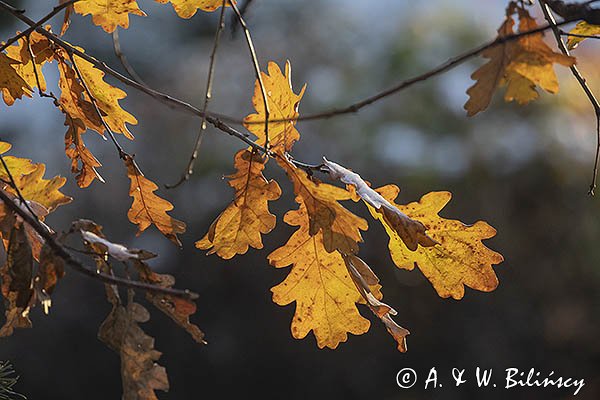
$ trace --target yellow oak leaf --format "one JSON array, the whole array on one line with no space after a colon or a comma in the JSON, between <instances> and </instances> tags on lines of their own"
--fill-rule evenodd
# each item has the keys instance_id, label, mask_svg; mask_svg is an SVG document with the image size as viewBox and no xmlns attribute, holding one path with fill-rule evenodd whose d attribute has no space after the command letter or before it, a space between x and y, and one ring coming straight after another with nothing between
<instances>
[{"instance_id":1,"label":"yellow oak leaf","mask_svg":"<svg viewBox=\"0 0 600 400\"><path fill-rule=\"evenodd\" d=\"M575 27L569 32L570 34L591 36L600 35L600 25L592 25L585 21L580 21L582 22L577 23ZM569 50L575 49L582 41L586 39L585 37L568 36L567 45Z\"/></svg>"},{"instance_id":2,"label":"yellow oak leaf","mask_svg":"<svg viewBox=\"0 0 600 400\"><path fill-rule=\"evenodd\" d=\"M198 9L209 12L215 11L222 6L224 0L155 0L158 2L164 4L170 2L178 15L182 18L188 19L195 15ZM227 0L227 6L229 6L229 0Z\"/></svg>"},{"instance_id":3,"label":"yellow oak leaf","mask_svg":"<svg viewBox=\"0 0 600 400\"><path fill-rule=\"evenodd\" d=\"M295 127L298 116L298 106L305 90L305 84L298 95L293 92L291 81L291 66L288 60L285 66L285 76L281 71L278 65L272 61L268 63L268 73L261 72L262 79L264 84L270 113L269 120L281 122L269 122L268 128L269 144L273 151L280 152L290 151L294 143L301 137ZM248 115L244 120L245 127L251 132L258 137L257 143L265 146L266 139L264 122L266 118L262 93L257 79L252 102L257 113Z\"/></svg>"},{"instance_id":4,"label":"yellow oak leaf","mask_svg":"<svg viewBox=\"0 0 600 400\"><path fill-rule=\"evenodd\" d=\"M129 15L147 16L139 7L136 0L81 0L73 4L75 12L85 16L91 13L93 24L100 26L108 33L112 33L119 26L127 29L129 26ZM63 23L63 34L66 29Z\"/></svg>"},{"instance_id":5,"label":"yellow oak leaf","mask_svg":"<svg viewBox=\"0 0 600 400\"><path fill-rule=\"evenodd\" d=\"M487 248L481 241L495 236L496 230L485 222L479 221L472 225L466 225L459 221L442 218L437 214L450 200L451 196L450 192L432 192L423 196L419 202L414 202L407 205L396 205L401 211L410 217L423 223L427 228L427 232L438 244L431 247L420 247L415 251L410 251L398 236L384 221L381 214L370 206L368 206L373 217L381 221L390 238L388 246L393 260L397 267L410 270L417 266L434 287L440 297L460 299L464 296L464 286L486 292L494 290L499 283L492 266L503 261L502 255ZM387 185L375 190L392 203L399 193L399 188L394 185Z\"/></svg>"},{"instance_id":6,"label":"yellow oak leaf","mask_svg":"<svg viewBox=\"0 0 600 400\"><path fill-rule=\"evenodd\" d=\"M267 160L257 153L245 149L238 152L235 156L234 164L237 172L229 177L229 185L235 189L235 197L233 201L217 218L213 223L204 238L196 242L196 247L202 249L210 249L209 254L217 253L221 258L229 259L238 254L245 254L250 246L260 250L263 246L261 234L268 234L275 226L277 217L268 210L268 202L276 200L281 196L281 190L277 182L272 180L268 181L262 174Z\"/></svg>"},{"instance_id":7,"label":"yellow oak leaf","mask_svg":"<svg viewBox=\"0 0 600 400\"><path fill-rule=\"evenodd\" d=\"M368 229L368 224L364 219L353 214L342 206L339 201L351 199L351 194L346 190L335 186L320 182L312 178L303 170L296 167L287 159L283 156L279 156L275 159L284 170L293 184L297 202L306 207L309 218L309 233L312 237L321 231L323 235L323 243L327 252L338 250L342 253L347 254L356 253L358 249L358 243L363 241L360 232Z\"/></svg>"},{"instance_id":8,"label":"yellow oak leaf","mask_svg":"<svg viewBox=\"0 0 600 400\"><path fill-rule=\"evenodd\" d=\"M152 224L167 238L180 247L181 243L178 238L177 235L185 232L186 227L185 223L174 218L166 213L174 208L170 202L153 193L159 188L155 183L146 178L139 169L132 157L126 156L124 161L127 168L128 176L131 182L129 194L133 199L132 205L128 212L128 217L131 222L138 225L138 235L145 230Z\"/></svg>"},{"instance_id":9,"label":"yellow oak leaf","mask_svg":"<svg viewBox=\"0 0 600 400\"><path fill-rule=\"evenodd\" d=\"M287 212L283 220L290 225L299 227L286 244L269 254L268 259L271 265L280 268L292 265L292 269L283 282L272 288L274 303L284 306L296 302L296 309L291 325L292 336L297 339L303 339L312 329L319 348L328 347L334 349L342 342L346 341L349 333L359 335L368 331L371 323L360 314L355 304L364 302L349 274L340 252L329 252L325 249L322 231L311 235L309 225L309 216L305 206L301 204L300 209Z\"/></svg>"},{"instance_id":10,"label":"yellow oak leaf","mask_svg":"<svg viewBox=\"0 0 600 400\"><path fill-rule=\"evenodd\" d=\"M16 99L19 99L25 96L31 97L32 89L28 83L19 75L16 69L20 65L19 61L13 59L9 57L4 53L0 53L0 89L5 103L9 106L13 105Z\"/></svg>"},{"instance_id":11,"label":"yellow oak leaf","mask_svg":"<svg viewBox=\"0 0 600 400\"><path fill-rule=\"evenodd\" d=\"M507 86L505 101L516 101L521 104L525 104L537 98L536 86L555 94L558 90L558 82L554 69L554 62L566 66L571 66L575 64L575 59L553 51L543 40L542 32L523 36L518 39L502 43L485 50L480 54L490 60L474 72L470 77L477 82L468 89L467 93L470 97L464 106L468 116L472 116L486 109L489 105L496 88L502 86ZM538 28L535 19L530 16L527 10L517 7L519 16L519 32L525 32ZM513 29L514 21L512 16L515 8L514 3L507 11L506 19L498 31L498 38L506 37L515 33Z\"/></svg>"},{"instance_id":12,"label":"yellow oak leaf","mask_svg":"<svg viewBox=\"0 0 600 400\"><path fill-rule=\"evenodd\" d=\"M18 64L13 64L13 67L21 78L32 88L37 87L37 83L34 68L36 69L42 92L46 90L46 84L42 70L43 65L52 59L53 53L50 41L44 36L34 31L29 36L29 45L34 56L34 61L30 56L27 39L21 38L16 45L10 46L6 49L6 54L12 59L18 61Z\"/></svg>"}]
</instances>

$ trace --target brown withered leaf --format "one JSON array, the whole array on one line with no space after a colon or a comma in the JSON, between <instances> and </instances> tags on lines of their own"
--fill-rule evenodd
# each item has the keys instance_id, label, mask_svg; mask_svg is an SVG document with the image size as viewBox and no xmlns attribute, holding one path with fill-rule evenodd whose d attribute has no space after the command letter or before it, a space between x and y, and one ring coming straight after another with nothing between
<instances>
[{"instance_id":1,"label":"brown withered leaf","mask_svg":"<svg viewBox=\"0 0 600 400\"><path fill-rule=\"evenodd\" d=\"M358 243L363 241L360 232L369 229L366 221L350 212L341 205L339 201L351 199L351 194L347 190L318 181L310 176L303 170L296 167L285 156L275 158L278 163L286 172L294 187L297 202L305 206L309 217L309 235L314 237L320 230L323 234L323 243L327 252L339 251L345 254L357 253L358 249Z\"/></svg>"},{"instance_id":2,"label":"brown withered leaf","mask_svg":"<svg viewBox=\"0 0 600 400\"><path fill-rule=\"evenodd\" d=\"M157 308L172 319L176 323L188 332L197 343L206 344L203 333L198 326L190 322L189 317L195 313L197 309L196 305L193 301L165 294L146 291L146 298ZM175 278L167 274L160 274L153 272L149 266L142 261L134 260L134 263L142 281L165 288L172 288L175 283Z\"/></svg>"},{"instance_id":3,"label":"brown withered leaf","mask_svg":"<svg viewBox=\"0 0 600 400\"><path fill-rule=\"evenodd\" d=\"M261 235L269 233L275 226L277 217L269 211L268 202L276 200L281 196L281 190L277 182L265 178L262 172L268 159L250 150L240 150L235 156L234 163L237 172L229 177L229 185L235 189L235 197L233 201L217 218L212 224L207 234L195 244L198 249L210 249L209 254L215 253L225 259L229 259L238 254L245 254L250 246L260 250L263 246Z\"/></svg>"},{"instance_id":4,"label":"brown withered leaf","mask_svg":"<svg viewBox=\"0 0 600 400\"><path fill-rule=\"evenodd\" d=\"M421 221L427 228L428 234L438 243L433 247L420 247L415 251L410 251L398 237L396 233L388 226L377 211L368 206L373 217L381 221L390 238L388 247L393 260L397 267L410 270L417 266L434 287L440 297L451 297L458 300L464 296L464 287L467 286L480 291L492 291L498 286L498 280L492 266L503 261L502 255L487 248L481 241L495 236L496 230L484 221L479 221L472 225L466 225L460 221L442 218L438 214L450 200L451 196L450 192L432 192L423 196L419 202L414 202L407 205L396 205L400 210L411 218ZM374 189L392 203L400 191L394 184Z\"/></svg>"},{"instance_id":5,"label":"brown withered leaf","mask_svg":"<svg viewBox=\"0 0 600 400\"><path fill-rule=\"evenodd\" d=\"M369 266L361 259L354 255L342 255L351 277L358 290L371 310L384 324L387 330L397 343L397 349L401 352L407 352L406 339L410 332L393 321L392 316L397 315L396 311L388 305L380 301L383 296L378 296L372 292L371 288L379 283L379 280Z\"/></svg>"},{"instance_id":6,"label":"brown withered leaf","mask_svg":"<svg viewBox=\"0 0 600 400\"><path fill-rule=\"evenodd\" d=\"M292 269L284 281L272 288L274 303L284 306L296 302L296 308L291 325L292 336L297 339L303 339L312 329L319 347L337 348L338 344L347 340L349 332L358 336L368 331L371 322L360 315L355 303L365 302L354 285L339 251L327 252L323 240L323 232L319 231L310 235L309 215L303 202L300 208L286 213L284 220L287 224L299 227L285 244L267 256L271 265L280 268L292 265Z\"/></svg>"},{"instance_id":7,"label":"brown withered leaf","mask_svg":"<svg viewBox=\"0 0 600 400\"><path fill-rule=\"evenodd\" d=\"M166 237L181 248L181 243L178 238L177 235L185 232L186 227L185 223L174 218L168 215L167 212L173 209L173 205L168 201L154 194L158 187L155 183L146 178L142 173L132 158L127 156L124 161L127 168L128 176L131 182L129 194L133 199L132 205L128 212L128 217L131 222L138 225L138 235L145 230L151 225L155 225L158 230Z\"/></svg>"},{"instance_id":8,"label":"brown withered leaf","mask_svg":"<svg viewBox=\"0 0 600 400\"><path fill-rule=\"evenodd\" d=\"M155 390L168 391L169 385L166 369L157 363L162 353L154 349L154 339L143 331L138 324L146 322L151 318L148 311L141 305L133 301L133 294L129 290L129 300L126 306L121 303L118 293L112 287L107 285L107 296L113 307L110 313L99 329L98 338L121 357L121 374L123 390L123 400L158 400Z\"/></svg>"},{"instance_id":9,"label":"brown withered leaf","mask_svg":"<svg viewBox=\"0 0 600 400\"><path fill-rule=\"evenodd\" d=\"M435 245L436 243L432 238L427 235L425 226L420 222L410 218L373 189L357 174L334 162L332 162L324 158L324 165L327 169L331 178L337 179L346 184L354 187L358 196L367 204L376 209L388 226L394 230L410 250L416 250L419 245L426 247Z\"/></svg>"},{"instance_id":10,"label":"brown withered leaf","mask_svg":"<svg viewBox=\"0 0 600 400\"><path fill-rule=\"evenodd\" d=\"M12 334L15 328L31 328L31 322L28 316L30 308L36 300L32 289L33 267L33 259L32 250L26 235L23 224L19 223L12 229L7 250L7 259L5 264L0 270L0 276L2 283L1 288L2 294L5 300L5 312L6 320L4 324L0 329L0 337L8 336Z\"/></svg>"}]
</instances>

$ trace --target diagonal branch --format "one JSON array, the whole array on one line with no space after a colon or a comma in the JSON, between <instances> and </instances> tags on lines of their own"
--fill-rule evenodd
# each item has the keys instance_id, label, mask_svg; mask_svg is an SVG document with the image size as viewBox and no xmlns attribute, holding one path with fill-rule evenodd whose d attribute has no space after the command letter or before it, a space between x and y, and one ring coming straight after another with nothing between
<instances>
[{"instance_id":1,"label":"diagonal branch","mask_svg":"<svg viewBox=\"0 0 600 400\"><path fill-rule=\"evenodd\" d=\"M138 83L142 85L147 86L131 65L122 50L121 46L117 27L112 34L113 45L113 49L116 56L119 60L126 71L130 76L134 80Z\"/></svg>"},{"instance_id":2,"label":"diagonal branch","mask_svg":"<svg viewBox=\"0 0 600 400\"><path fill-rule=\"evenodd\" d=\"M39 221L37 221L30 215L17 205L4 191L0 190L0 199L9 208L18 215L40 235L50 247L56 255L63 259L65 263L78 272L106 283L134 289L143 290L147 292L163 294L191 300L197 299L199 294L186 290L171 289L146 283L122 278L106 274L87 267L80 261L72 256Z\"/></svg>"},{"instance_id":3,"label":"diagonal branch","mask_svg":"<svg viewBox=\"0 0 600 400\"><path fill-rule=\"evenodd\" d=\"M594 189L596 188L596 184L600 159L600 105L594 94L589 87L585 79L581 74L578 68L574 64L569 68L585 93L594 109L596 120L596 129L597 143L592 178L589 189L589 194L594 196ZM546 0L540 0L540 5L546 19L550 25L556 40L559 48L563 54L570 56L569 51L566 46L561 37L561 32L557 25L556 21Z\"/></svg>"},{"instance_id":4,"label":"diagonal branch","mask_svg":"<svg viewBox=\"0 0 600 400\"><path fill-rule=\"evenodd\" d=\"M42 26L46 22L63 9L80 0L70 0L55 7L54 6L53 10L37 22L33 24L30 24L30 28L29 28L10 39L5 43L0 46L0 52L4 51L7 48L11 45L16 42L21 38L29 35L38 28ZM26 11L20 10L13 8L15 13L22 14Z\"/></svg>"}]
</instances>

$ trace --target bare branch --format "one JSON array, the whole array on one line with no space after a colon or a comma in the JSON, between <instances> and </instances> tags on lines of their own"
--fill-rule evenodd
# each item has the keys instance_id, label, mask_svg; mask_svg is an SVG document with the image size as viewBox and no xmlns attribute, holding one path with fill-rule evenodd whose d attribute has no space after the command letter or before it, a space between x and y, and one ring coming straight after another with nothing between
<instances>
[{"instance_id":1,"label":"bare branch","mask_svg":"<svg viewBox=\"0 0 600 400\"><path fill-rule=\"evenodd\" d=\"M203 137L206 130L206 114L209 102L212 97L212 88L214 73L216 62L216 55L218 48L222 31L224 30L225 24L224 18L226 6L228 0L223 0L221 10L219 21L216 32L210 57L209 67L205 92L203 107L202 111L203 115L199 131L196 138L192 153L188 162L185 170L178 182L171 185L165 185L166 188L174 188L178 186L189 179L193 172L195 162L198 156Z\"/></svg>"},{"instance_id":2,"label":"bare branch","mask_svg":"<svg viewBox=\"0 0 600 400\"><path fill-rule=\"evenodd\" d=\"M594 109L596 120L596 131L597 141L596 152L591 182L588 193L593 196L596 185L600 155L600 104L586 82L585 78L580 73L576 65L572 65L570 69L572 73L585 93ZM549 4L558 2L552 2L545 0L540 0L540 5L546 19L550 25L556 40L559 48L563 54L570 56L569 51L562 39L560 30L552 13Z\"/></svg>"},{"instance_id":3,"label":"bare branch","mask_svg":"<svg viewBox=\"0 0 600 400\"><path fill-rule=\"evenodd\" d=\"M133 80L142 85L147 86L146 84L140 77L135 70L131 65L122 50L119 37L118 30L118 26L112 34L113 44L113 49L115 54L121 63L124 68Z\"/></svg>"},{"instance_id":4,"label":"bare branch","mask_svg":"<svg viewBox=\"0 0 600 400\"><path fill-rule=\"evenodd\" d=\"M246 40L250 53L257 81L258 81L263 99L265 115L265 119L263 122L265 126L264 130L265 134L265 148L269 149L269 140L268 129L270 113L268 102L267 94L262 77L259 64L253 44L250 32L243 18L243 17L234 1L229 0L229 2L236 15L238 20L244 31Z\"/></svg>"},{"instance_id":5,"label":"bare branch","mask_svg":"<svg viewBox=\"0 0 600 400\"><path fill-rule=\"evenodd\" d=\"M8 40L4 44L0 46L0 52L4 51L8 47L23 37L28 36L39 27L40 27L46 22L63 9L80 0L69 0L69 1L54 7L53 10L37 22L30 24L30 28L29 28ZM15 15L16 14L22 14L26 11L20 10L10 6L12 8L11 12Z\"/></svg>"}]
</instances>

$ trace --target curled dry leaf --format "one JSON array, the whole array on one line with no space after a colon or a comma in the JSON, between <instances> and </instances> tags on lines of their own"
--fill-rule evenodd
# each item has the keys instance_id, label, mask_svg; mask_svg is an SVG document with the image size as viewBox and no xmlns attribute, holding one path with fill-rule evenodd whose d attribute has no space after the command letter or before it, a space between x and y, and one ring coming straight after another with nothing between
<instances>
[{"instance_id":1,"label":"curled dry leaf","mask_svg":"<svg viewBox=\"0 0 600 400\"><path fill-rule=\"evenodd\" d=\"M297 202L305 207L309 218L309 235L314 237L320 230L323 234L323 243L327 252L339 251L345 254L357 253L358 249L358 243L363 241L360 232L369 229L366 221L350 212L341 205L339 201L351 199L351 194L347 190L321 182L311 177L303 170L296 167L285 156L275 158L278 163L286 172L294 187Z\"/></svg>"},{"instance_id":2,"label":"curled dry leaf","mask_svg":"<svg viewBox=\"0 0 600 400\"><path fill-rule=\"evenodd\" d=\"M291 64L287 61L285 67L285 76L281 71L278 65L272 61L268 63L268 73L261 72L262 79L264 84L270 113L269 120L277 121L268 123L269 145L273 151L281 153L291 150L294 143L301 137L295 127L298 116L298 106L305 90L305 84L298 95L293 92L291 81ZM266 138L264 131L266 116L261 88L257 79L252 100L256 113L248 115L244 120L244 126L251 132L258 137L257 142L260 146L265 146Z\"/></svg>"},{"instance_id":3,"label":"curled dry leaf","mask_svg":"<svg viewBox=\"0 0 600 400\"><path fill-rule=\"evenodd\" d=\"M42 72L42 67L48 62L52 60L53 52L51 42L44 36L34 31L27 37L30 39L22 38L15 45L9 46L6 50L6 54L12 59L19 62L13 66L17 73L32 89L38 86L35 75L34 68L38 73L38 77L42 91L46 91L46 83ZM28 47L28 42L34 57L32 60Z\"/></svg>"},{"instance_id":4,"label":"curled dry leaf","mask_svg":"<svg viewBox=\"0 0 600 400\"><path fill-rule=\"evenodd\" d=\"M379 280L369 266L361 259L354 255L342 255L352 279L357 288L371 310L384 324L387 330L397 343L397 347L400 352L407 352L406 339L410 332L393 321L392 316L397 315L396 311L388 305L380 301L382 297L378 298L372 293L371 288L379 283Z\"/></svg>"},{"instance_id":5,"label":"curled dry leaf","mask_svg":"<svg viewBox=\"0 0 600 400\"><path fill-rule=\"evenodd\" d=\"M292 265L292 269L283 282L272 288L274 302L279 305L287 305L296 302L296 308L291 325L292 336L297 339L302 339L312 330L316 338L319 348L328 347L334 349L341 342L346 342L349 333L359 335L368 331L371 323L360 314L355 304L365 302L354 285L340 253L327 251L323 241L323 232L310 233L309 215L303 203L299 209L287 212L283 220L288 224L299 227L285 244L267 256L271 265L280 268Z\"/></svg>"},{"instance_id":6,"label":"curled dry leaf","mask_svg":"<svg viewBox=\"0 0 600 400\"><path fill-rule=\"evenodd\" d=\"M495 236L496 230L485 222L479 221L472 225L466 225L459 221L442 218L438 214L450 200L451 196L450 192L432 192L423 196L419 202L414 202L407 205L395 205L405 214L422 222L427 228L427 232L439 244L429 247L420 247L415 251L409 251L395 231L390 228L379 213L373 207L368 206L373 217L381 221L390 238L388 247L394 263L400 268L410 270L417 266L434 287L440 297L450 297L460 300L464 295L464 286L486 292L494 290L499 283L492 266L503 261L502 255L487 248L481 241ZM394 184L374 189L392 203L400 191Z\"/></svg>"},{"instance_id":7,"label":"curled dry leaf","mask_svg":"<svg viewBox=\"0 0 600 400\"><path fill-rule=\"evenodd\" d=\"M129 15L147 16L140 8L136 0L80 0L74 4L74 11L79 14L84 15L91 14L93 23L98 26L101 26L107 33L111 33L120 26L126 29L129 27ZM66 31L64 22L62 32ZM66 15L66 20L69 20Z\"/></svg>"},{"instance_id":8,"label":"curled dry leaf","mask_svg":"<svg viewBox=\"0 0 600 400\"><path fill-rule=\"evenodd\" d=\"M525 104L537 98L536 85L550 93L557 93L559 88L557 78L553 67L555 62L564 66L571 66L575 64L575 59L553 51L543 40L542 32L534 34L526 35L516 40L501 43L482 52L482 56L489 59L487 63L473 73L471 77L477 82L466 91L470 97L464 107L470 117L487 108L497 87L506 85L505 101L510 101L514 100L521 104ZM498 31L498 39L514 34L513 26L515 21L512 16L517 8L519 16L519 32L525 32L538 28L535 19L530 16L527 10L517 7L512 2L507 11L506 19Z\"/></svg>"},{"instance_id":9,"label":"curled dry leaf","mask_svg":"<svg viewBox=\"0 0 600 400\"><path fill-rule=\"evenodd\" d=\"M277 217L269 211L268 202L276 200L281 196L281 190L276 181L266 179L262 173L267 160L260 155L249 150L240 150L235 156L234 164L236 168L236 173L228 177L230 186L235 189L235 197L233 201L217 218L213 223L204 238L196 242L196 247L200 249L210 249L209 254L215 253L225 259L229 259L238 254L245 254L250 246L260 250L263 246L261 234L268 234L275 226Z\"/></svg>"},{"instance_id":10,"label":"curled dry leaf","mask_svg":"<svg viewBox=\"0 0 600 400\"><path fill-rule=\"evenodd\" d=\"M81 233L83 240L92 244L98 248L102 248L104 253L120 261L137 260L145 260L156 257L156 255L148 251L139 249L130 249L123 245L111 242L104 238L90 231L82 230Z\"/></svg>"},{"instance_id":11,"label":"curled dry leaf","mask_svg":"<svg viewBox=\"0 0 600 400\"><path fill-rule=\"evenodd\" d=\"M334 162L329 161L324 158L324 165L333 179L337 179L346 184L354 187L358 196L367 204L374 208L389 227L394 230L403 241L407 248L414 251L419 245L427 247L437 244L432 238L427 235L425 226L420 222L410 218L369 186L358 174L351 171Z\"/></svg>"},{"instance_id":12,"label":"curled dry leaf","mask_svg":"<svg viewBox=\"0 0 600 400\"><path fill-rule=\"evenodd\" d=\"M124 160L127 170L128 176L131 182L129 194L133 199L132 205L128 212L128 217L131 222L138 225L139 230L138 235L145 230L151 225L155 225L158 230L167 238L180 247L181 243L178 238L177 235L185 232L186 227L185 223L174 218L168 215L167 212L173 209L173 205L168 201L153 193L159 188L155 183L146 178L139 169L132 157L126 156Z\"/></svg>"},{"instance_id":13,"label":"curled dry leaf","mask_svg":"<svg viewBox=\"0 0 600 400\"><path fill-rule=\"evenodd\" d=\"M51 300L51 296L59 280L64 277L64 260L60 257L45 243L41 251L39 262L39 267L35 278L34 279L34 287L36 291L36 294L43 307L47 315L52 304Z\"/></svg>"}]
</instances>

